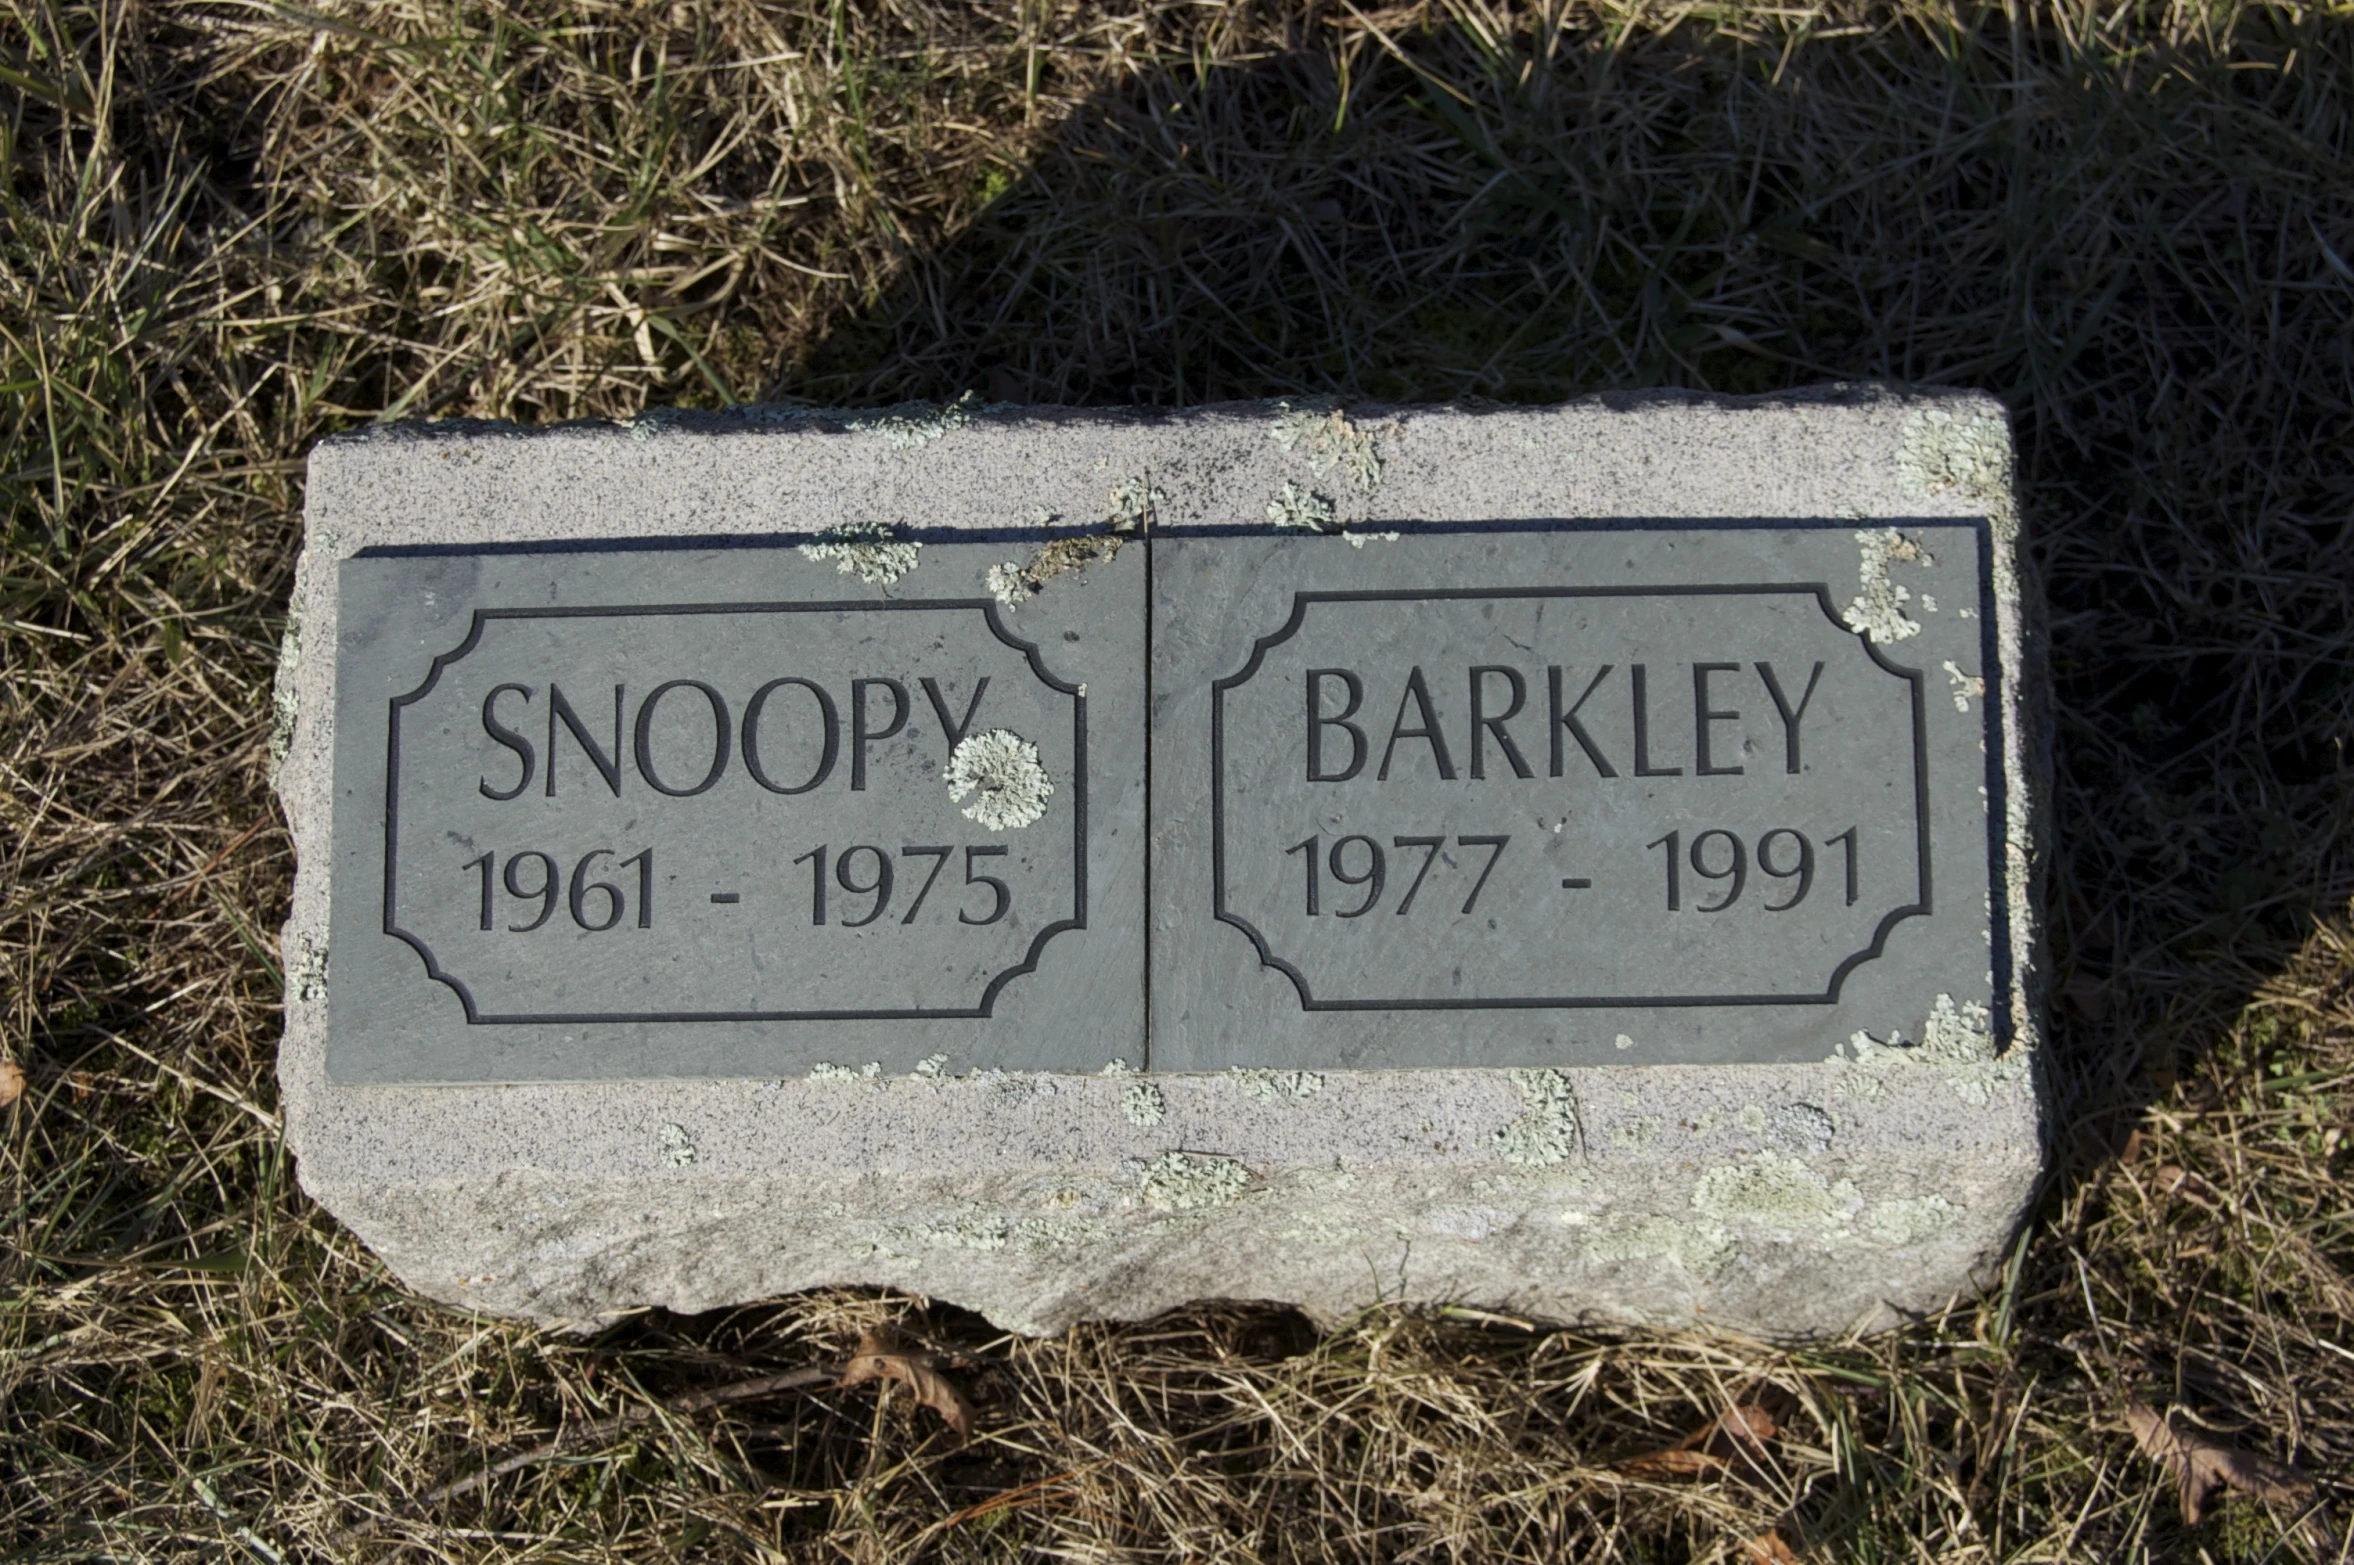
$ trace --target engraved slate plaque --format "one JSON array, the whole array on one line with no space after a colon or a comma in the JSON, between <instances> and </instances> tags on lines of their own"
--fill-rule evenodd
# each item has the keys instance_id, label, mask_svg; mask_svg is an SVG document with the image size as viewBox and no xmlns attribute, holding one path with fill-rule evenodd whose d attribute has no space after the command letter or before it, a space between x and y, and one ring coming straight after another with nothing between
<instances>
[{"instance_id":1,"label":"engraved slate plaque","mask_svg":"<svg viewBox=\"0 0 2354 1565\"><path fill-rule=\"evenodd\" d=\"M371 554L341 564L331 1074L342 1081L516 1080L801 1073L821 1063L907 1070L936 1053L965 1068L1091 1069L1141 1051L1142 558L1108 560L1013 611L981 589L1001 546L924 547L916 569L881 589L788 547Z\"/></svg>"},{"instance_id":2,"label":"engraved slate plaque","mask_svg":"<svg viewBox=\"0 0 2354 1565\"><path fill-rule=\"evenodd\" d=\"M1978 526L1909 523L1892 561L1879 531L1851 524L1428 529L1393 539L1161 538L1155 556L1155 1068L1161 1069L1821 1060L1855 1033L1919 1040L1938 1002L1983 1004L1992 990L1991 882L2000 773L1987 762L1989 583Z\"/></svg>"}]
</instances>

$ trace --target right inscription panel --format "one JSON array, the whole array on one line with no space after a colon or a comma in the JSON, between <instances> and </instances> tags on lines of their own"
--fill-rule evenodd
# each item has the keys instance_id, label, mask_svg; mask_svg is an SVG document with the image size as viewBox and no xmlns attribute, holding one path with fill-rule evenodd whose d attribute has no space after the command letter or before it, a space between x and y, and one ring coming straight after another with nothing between
<instances>
[{"instance_id":1,"label":"right inscription panel","mask_svg":"<svg viewBox=\"0 0 2354 1565\"><path fill-rule=\"evenodd\" d=\"M1820 1059L1857 1033L1918 1041L1932 1013L1994 1017L1989 822L2000 769L1988 767L1988 606L1980 529L1943 521L1887 530L1842 524L1435 529L1393 538L1162 538L1154 556L1154 1069Z\"/></svg>"}]
</instances>

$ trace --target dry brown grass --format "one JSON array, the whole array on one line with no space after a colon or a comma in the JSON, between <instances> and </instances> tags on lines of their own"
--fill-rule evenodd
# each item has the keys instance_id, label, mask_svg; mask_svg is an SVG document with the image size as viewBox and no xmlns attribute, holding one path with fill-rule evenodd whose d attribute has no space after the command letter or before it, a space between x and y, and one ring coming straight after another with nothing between
<instances>
[{"instance_id":1,"label":"dry brown grass","mask_svg":"<svg viewBox=\"0 0 2354 1565\"><path fill-rule=\"evenodd\" d=\"M2345 741L2354 688L2354 12L2336 4L1599 4L1525 7L794 0L128 4L0 0L0 479L9 506L0 602L0 1046L31 1083L0 1119L0 1542L10 1559L499 1558L1730 1560L1771 1527L1804 1558L1864 1561L2346 1558L2354 1461L2354 868ZM1861 375L1990 387L2018 411L2025 508L2050 589L2058 708L2052 919L2066 994L2056 1022L2068 1130L2053 1191L1996 1295L1876 1340L1792 1349L1379 1314L1319 1337L1282 1311L1227 1306L1023 1343L919 1301L819 1295L692 1320L643 1316L584 1343L458 1315L411 1297L292 1187L270 1080L287 850L266 789L269 674L311 440L381 413L562 418L749 395L866 403L916 395L1162 402L1283 393L1531 399L1661 383L1749 390ZM884 1318L965 1357L983 1433L961 1452L899 1394L820 1392L659 1419L408 1517L396 1504L578 1422L841 1353ZM2323 1518L2234 1499L2189 1529L2117 1418L2133 1395L2322 1478ZM1639 1482L1613 1464L1696 1430L1735 1397L1770 1402L1783 1428L1758 1459L1694 1483Z\"/></svg>"}]
</instances>

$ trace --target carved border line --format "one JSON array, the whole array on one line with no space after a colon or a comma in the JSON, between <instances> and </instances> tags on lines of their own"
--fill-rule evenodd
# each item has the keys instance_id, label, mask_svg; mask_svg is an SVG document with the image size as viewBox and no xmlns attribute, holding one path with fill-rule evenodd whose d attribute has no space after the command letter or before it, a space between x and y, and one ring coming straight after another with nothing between
<instances>
[{"instance_id":1,"label":"carved border line","mask_svg":"<svg viewBox=\"0 0 2354 1565\"><path fill-rule=\"evenodd\" d=\"M1305 1011L1445 1011L1511 1009L1676 1008L1837 1003L1845 978L1858 966L1881 955L1895 926L1906 918L1931 914L1931 861L1924 675L1891 663L1867 637L1855 637L1877 667L1907 683L1911 696L1919 899L1882 917L1869 947L1842 960L1821 993L1790 995L1551 996L1484 999L1317 999L1302 971L1275 954L1257 927L1227 908L1224 817L1225 774L1223 721L1225 694L1254 678L1267 652L1298 633L1310 604L1527 599L1710 596L1809 596L1842 635L1854 635L1838 618L1826 582L1778 584L1699 584L1676 586L1513 587L1295 592L1291 616L1279 629L1257 640L1243 668L1212 686L1211 772L1212 883L1215 918L1242 931L1252 942L1263 966L1284 973L1296 988ZM1990 684L1987 712L1995 711Z\"/></svg>"},{"instance_id":2,"label":"carved border line","mask_svg":"<svg viewBox=\"0 0 2354 1565\"><path fill-rule=\"evenodd\" d=\"M988 1018L1004 985L1036 969L1047 942L1067 930L1087 927L1086 700L1079 687L1047 671L1038 646L1009 632L993 599L969 599L736 603L475 610L467 634L456 647L436 657L420 686L390 701L385 804L384 932L410 946L424 962L428 975L457 994L469 1025L964 1019ZM739 614L957 611L978 609L999 641L1023 654L1040 682L1073 698L1073 806L1074 825L1073 914L1039 931L1021 962L996 974L974 1007L924 1008L513 1014L482 1013L464 982L441 967L427 943L398 925L396 902L401 709L430 693L444 668L471 653L491 620Z\"/></svg>"}]
</instances>

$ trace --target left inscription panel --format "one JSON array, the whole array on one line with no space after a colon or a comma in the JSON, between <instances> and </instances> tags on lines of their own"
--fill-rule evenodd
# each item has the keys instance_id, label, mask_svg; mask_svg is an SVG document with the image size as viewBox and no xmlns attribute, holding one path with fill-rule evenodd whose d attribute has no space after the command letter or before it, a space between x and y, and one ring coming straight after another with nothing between
<instances>
[{"instance_id":1,"label":"left inscription panel","mask_svg":"<svg viewBox=\"0 0 2354 1565\"><path fill-rule=\"evenodd\" d=\"M916 569L879 589L784 544L753 547L365 553L340 565L329 1074L350 1083L798 1075L821 1065L906 1071L937 1055L952 1069L1090 1070L1144 1055L1142 550L1008 609L983 586L1001 545L927 545Z\"/></svg>"}]
</instances>

